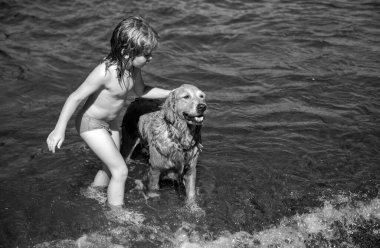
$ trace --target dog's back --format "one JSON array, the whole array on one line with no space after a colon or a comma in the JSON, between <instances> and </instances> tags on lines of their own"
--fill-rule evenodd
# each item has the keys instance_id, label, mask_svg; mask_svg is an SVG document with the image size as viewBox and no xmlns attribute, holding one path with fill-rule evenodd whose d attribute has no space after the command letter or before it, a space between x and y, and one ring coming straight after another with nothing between
<instances>
[{"instance_id":1,"label":"dog's back","mask_svg":"<svg viewBox=\"0 0 380 248\"><path fill-rule=\"evenodd\" d=\"M128 156L134 146L136 141L139 136L138 131L138 124L140 116L152 112L159 111L162 104L163 100L159 99L151 100L153 99L136 98L128 107L123 119L121 127L122 135L121 145L120 152L124 158Z\"/></svg>"},{"instance_id":2,"label":"dog's back","mask_svg":"<svg viewBox=\"0 0 380 248\"><path fill-rule=\"evenodd\" d=\"M147 141L151 140L152 136L152 131L153 133L156 129L155 127L157 123L156 122L161 120L163 118L159 115L162 114L158 111L154 111L156 112L147 113L140 116L138 124L138 130L140 135L143 140Z\"/></svg>"}]
</instances>

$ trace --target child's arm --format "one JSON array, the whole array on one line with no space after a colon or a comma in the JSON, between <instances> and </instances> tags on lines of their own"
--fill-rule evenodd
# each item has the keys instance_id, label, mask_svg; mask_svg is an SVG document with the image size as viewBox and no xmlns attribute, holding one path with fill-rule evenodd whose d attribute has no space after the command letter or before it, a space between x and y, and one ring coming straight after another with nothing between
<instances>
[{"instance_id":1,"label":"child's arm","mask_svg":"<svg viewBox=\"0 0 380 248\"><path fill-rule=\"evenodd\" d=\"M141 70L138 68L134 68L134 74L135 72L134 79L134 85L133 89L134 91L139 97L153 99L161 98L165 98L168 96L171 91L155 87L152 87L145 85L141 75Z\"/></svg>"},{"instance_id":2,"label":"child's arm","mask_svg":"<svg viewBox=\"0 0 380 248\"><path fill-rule=\"evenodd\" d=\"M106 76L110 75L110 73L105 73L104 65L99 65L92 71L86 79L67 99L63 107L58 120L54 129L49 135L47 139L47 143L50 151L55 153L55 149L56 145L60 150L61 145L65 138L65 132L67 124L69 120L81 102L97 90L104 86L106 81Z\"/></svg>"}]
</instances>

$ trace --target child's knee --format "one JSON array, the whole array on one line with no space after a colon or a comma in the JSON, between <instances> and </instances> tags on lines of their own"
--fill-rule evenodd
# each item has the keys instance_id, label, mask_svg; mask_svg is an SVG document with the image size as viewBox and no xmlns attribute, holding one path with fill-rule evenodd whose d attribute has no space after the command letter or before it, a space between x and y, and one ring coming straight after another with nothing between
<instances>
[{"instance_id":1,"label":"child's knee","mask_svg":"<svg viewBox=\"0 0 380 248\"><path fill-rule=\"evenodd\" d=\"M121 166L118 168L113 170L112 173L112 177L118 180L123 180L124 182L127 178L128 174L128 170L127 166L123 165L125 166Z\"/></svg>"}]
</instances>

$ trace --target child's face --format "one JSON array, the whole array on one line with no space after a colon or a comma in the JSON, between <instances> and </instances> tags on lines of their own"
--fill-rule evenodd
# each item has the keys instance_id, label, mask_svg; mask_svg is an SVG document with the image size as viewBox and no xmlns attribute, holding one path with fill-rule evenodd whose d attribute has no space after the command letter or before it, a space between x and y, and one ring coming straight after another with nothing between
<instances>
[{"instance_id":1,"label":"child's face","mask_svg":"<svg viewBox=\"0 0 380 248\"><path fill-rule=\"evenodd\" d=\"M136 56L132 62L132 64L134 67L141 68L145 66L145 65L151 61L152 57L152 53L150 52L148 53L146 53Z\"/></svg>"}]
</instances>

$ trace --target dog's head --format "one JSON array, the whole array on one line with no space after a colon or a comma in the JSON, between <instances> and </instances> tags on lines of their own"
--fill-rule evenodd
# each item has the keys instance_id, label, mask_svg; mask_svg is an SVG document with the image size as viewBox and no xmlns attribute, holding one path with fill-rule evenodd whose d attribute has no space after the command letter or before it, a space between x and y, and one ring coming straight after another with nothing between
<instances>
[{"instance_id":1,"label":"dog's head","mask_svg":"<svg viewBox=\"0 0 380 248\"><path fill-rule=\"evenodd\" d=\"M192 125L202 125L204 118L204 113L207 107L206 102L206 94L196 87L188 84L184 84L177 88L170 93L163 105L163 110L165 114L165 117L169 122L174 123L176 118L178 118Z\"/></svg>"}]
</instances>

